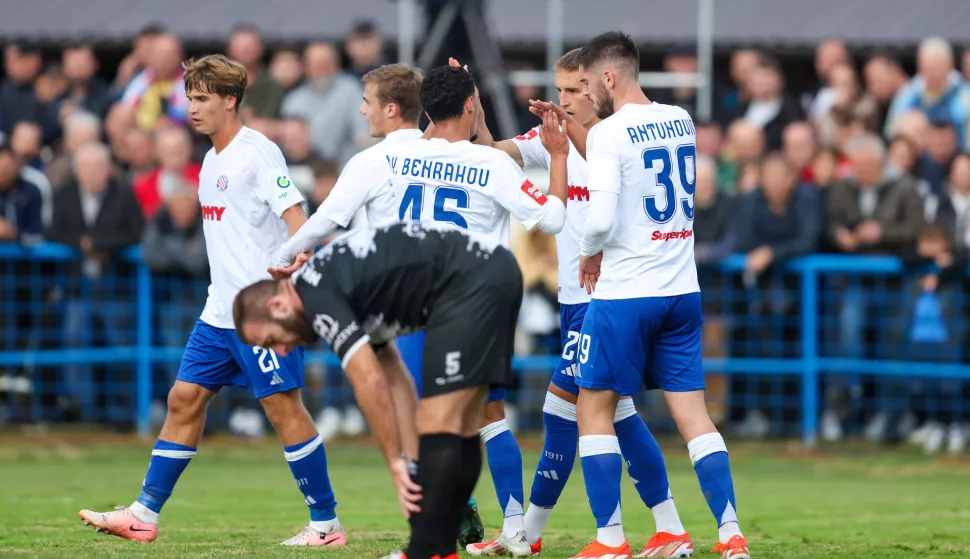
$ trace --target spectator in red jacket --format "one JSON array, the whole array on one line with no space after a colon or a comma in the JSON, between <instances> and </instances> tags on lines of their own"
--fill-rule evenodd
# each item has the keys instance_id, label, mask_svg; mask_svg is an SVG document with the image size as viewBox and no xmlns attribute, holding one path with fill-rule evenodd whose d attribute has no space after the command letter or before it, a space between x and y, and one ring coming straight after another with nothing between
<instances>
[{"instance_id":1,"label":"spectator in red jacket","mask_svg":"<svg viewBox=\"0 0 970 559\"><path fill-rule=\"evenodd\" d=\"M151 218L167 199L171 193L188 186L197 190L201 166L191 161L192 149L191 138L186 130L180 128L160 129L156 134L156 155L159 165L156 169L137 179L134 185L134 193L146 218Z\"/></svg>"}]
</instances>

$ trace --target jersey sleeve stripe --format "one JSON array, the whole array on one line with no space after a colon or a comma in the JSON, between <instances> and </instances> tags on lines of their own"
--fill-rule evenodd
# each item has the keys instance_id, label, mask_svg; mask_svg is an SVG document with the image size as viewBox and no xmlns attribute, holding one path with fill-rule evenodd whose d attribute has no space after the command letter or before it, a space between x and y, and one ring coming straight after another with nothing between
<instances>
[{"instance_id":1,"label":"jersey sleeve stripe","mask_svg":"<svg viewBox=\"0 0 970 559\"><path fill-rule=\"evenodd\" d=\"M369 335L364 335L351 346L345 353L341 361L341 365L344 370L346 370L347 365L352 357L367 343L369 343L371 339Z\"/></svg>"}]
</instances>

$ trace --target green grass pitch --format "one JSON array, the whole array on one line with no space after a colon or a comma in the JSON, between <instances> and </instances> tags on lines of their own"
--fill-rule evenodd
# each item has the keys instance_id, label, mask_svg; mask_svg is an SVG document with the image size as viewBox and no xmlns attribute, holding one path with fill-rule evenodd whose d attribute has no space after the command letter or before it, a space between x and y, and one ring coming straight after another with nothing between
<instances>
[{"instance_id":1,"label":"green grass pitch","mask_svg":"<svg viewBox=\"0 0 970 559\"><path fill-rule=\"evenodd\" d=\"M351 535L346 549L286 549L277 543L299 532L308 515L278 446L270 440L259 444L225 439L205 440L164 510L159 540L151 544L138 544L95 533L81 523L76 514L79 509L109 510L116 504L129 504L138 492L149 458L149 444L104 437L0 437L0 557L294 557L377 558L398 548L407 538L407 524L400 515L381 456L367 443L346 442L328 445L330 472L339 501L338 514ZM798 559L803 558L970 558L970 462L849 448L805 454L777 444L733 444L729 441L742 526L756 558ZM594 536L594 526L584 491L579 463L551 520L544 539L543 558L569 558ZM672 487L684 523L694 538L697 557L707 557L717 534L682 445L671 440L664 442ZM624 523L632 546L638 551L653 531L653 521L627 478L624 482ZM491 483L485 471L476 491L489 534L499 527L500 519ZM525 442L526 493L530 485L539 442Z\"/></svg>"}]
</instances>

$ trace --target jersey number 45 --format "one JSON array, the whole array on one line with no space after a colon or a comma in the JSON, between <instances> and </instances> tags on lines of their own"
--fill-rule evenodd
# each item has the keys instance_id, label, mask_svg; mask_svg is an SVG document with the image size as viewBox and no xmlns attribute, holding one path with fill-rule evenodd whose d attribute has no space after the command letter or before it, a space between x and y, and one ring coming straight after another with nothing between
<instances>
[{"instance_id":1,"label":"jersey number 45","mask_svg":"<svg viewBox=\"0 0 970 559\"><path fill-rule=\"evenodd\" d=\"M408 185L403 196L399 210L399 219L403 221L407 219L415 221L421 221L425 189L429 186L434 188L433 197L434 201L432 219L435 221L452 223L462 228L469 228L466 219L458 212L451 209L446 209L446 204L452 201L454 209L467 209L469 204L469 193L462 189L443 186L437 186L414 183Z\"/></svg>"},{"instance_id":2,"label":"jersey number 45","mask_svg":"<svg viewBox=\"0 0 970 559\"><path fill-rule=\"evenodd\" d=\"M651 148L643 151L642 156L646 169L653 169L656 173L657 186L663 187L665 200L662 209L658 207L656 195L644 196L644 210L648 218L655 223L661 224L669 222L675 215L678 209L682 209L688 221L694 219L694 198L696 174L695 170L696 150L694 144L684 144L676 148L677 175L675 177L670 149L665 147ZM678 200L675 178L688 197ZM655 168L658 161L661 165L660 169ZM688 162L692 172L688 175Z\"/></svg>"}]
</instances>

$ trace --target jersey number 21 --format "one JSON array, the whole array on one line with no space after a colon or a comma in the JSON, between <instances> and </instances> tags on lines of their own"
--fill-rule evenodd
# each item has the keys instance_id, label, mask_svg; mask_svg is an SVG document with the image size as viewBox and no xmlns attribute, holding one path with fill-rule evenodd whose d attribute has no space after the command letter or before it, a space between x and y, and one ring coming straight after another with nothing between
<instances>
[{"instance_id":1,"label":"jersey number 21","mask_svg":"<svg viewBox=\"0 0 970 559\"><path fill-rule=\"evenodd\" d=\"M443 186L433 187L433 198L434 202L432 218L435 221L452 223L462 228L469 228L466 219L457 211L445 209L446 203L453 202L455 209L468 209L469 199L468 192L462 189ZM421 221L422 213L425 190L429 185L413 183L408 185L403 196L399 210L399 220Z\"/></svg>"}]
</instances>

